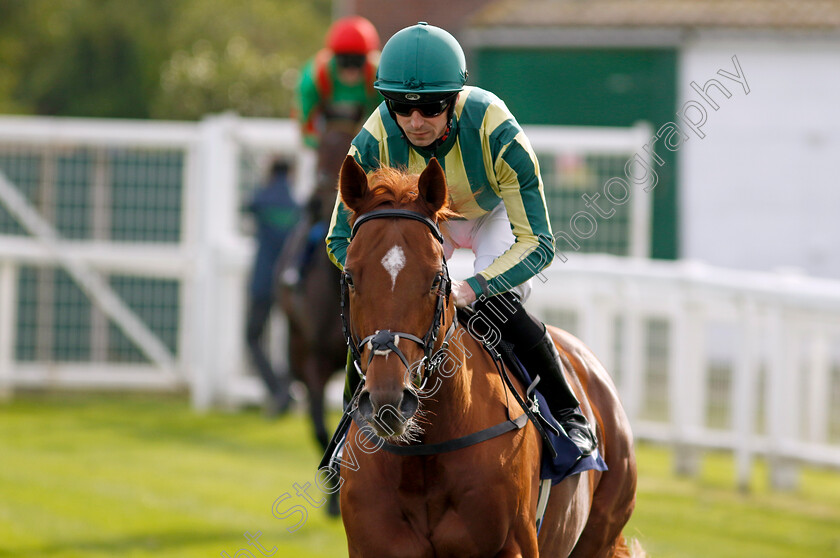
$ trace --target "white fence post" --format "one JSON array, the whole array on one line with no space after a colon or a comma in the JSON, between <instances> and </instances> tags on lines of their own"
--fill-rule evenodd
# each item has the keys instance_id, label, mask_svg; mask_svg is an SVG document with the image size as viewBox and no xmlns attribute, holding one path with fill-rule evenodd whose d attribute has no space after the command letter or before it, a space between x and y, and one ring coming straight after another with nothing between
<instances>
[{"instance_id":1,"label":"white fence post","mask_svg":"<svg viewBox=\"0 0 840 558\"><path fill-rule=\"evenodd\" d=\"M578 318L580 333L579 337L589 346L598 357L606 370L612 375L614 371L614 359L613 355L614 345L614 315L611 310L612 306L607 298L596 290L593 294L582 301Z\"/></svg>"},{"instance_id":2,"label":"white fence post","mask_svg":"<svg viewBox=\"0 0 840 558\"><path fill-rule=\"evenodd\" d=\"M191 259L180 286L179 330L178 340L180 365L186 372L186 380L190 388L191 404L198 409L209 404L207 394L203 392L204 386L201 376L205 369L204 356L199 348L200 337L197 332L203 328L201 321L203 317L202 306L202 278L199 272L201 266L205 263L202 258L206 256L206 251L203 247L203 232L204 198L201 186L203 173L200 136L196 135L196 138L185 146L184 159L184 167L182 171L182 202L184 210L181 216L182 243Z\"/></svg>"},{"instance_id":3,"label":"white fence post","mask_svg":"<svg viewBox=\"0 0 840 558\"><path fill-rule=\"evenodd\" d=\"M830 382L830 361L828 332L818 327L816 331L808 331L812 336L810 351L809 365L808 406L808 438L810 442L823 444L828 441L829 424Z\"/></svg>"},{"instance_id":4,"label":"white fence post","mask_svg":"<svg viewBox=\"0 0 840 558\"><path fill-rule=\"evenodd\" d=\"M228 351L235 350L239 332L234 333L235 339L225 338L228 333L225 321L234 318L224 313L226 306L224 272L225 245L235 229L235 216L237 211L236 182L239 150L233 136L236 117L230 113L206 117L199 125L199 144L197 154L199 170L194 174L199 183L188 186L195 192L194 201L199 205L195 252L195 263L192 306L193 310L192 324L194 328L191 345L191 359L196 368L193 378L192 401L195 408L204 409L221 401L230 364L239 355L231 355Z\"/></svg>"},{"instance_id":5,"label":"white fence post","mask_svg":"<svg viewBox=\"0 0 840 558\"><path fill-rule=\"evenodd\" d=\"M650 170L646 174L646 180L644 184L638 186L634 185L635 188L643 187L643 192L638 192L631 196L631 220L629 256L639 258L650 257L651 222L653 190L648 189L653 186L651 177L658 167L651 153L643 149L654 137L652 128L647 122L639 122L633 128L637 150L635 154L645 162Z\"/></svg>"},{"instance_id":6,"label":"white fence post","mask_svg":"<svg viewBox=\"0 0 840 558\"><path fill-rule=\"evenodd\" d=\"M631 305L623 314L623 322L622 341L623 353L620 360L621 364L621 381L620 390L623 396L622 401L631 424L639 420L643 399L643 391L646 379L643 352L643 336L642 332L643 318ZM622 294L632 297L634 293L626 291Z\"/></svg>"},{"instance_id":7,"label":"white fence post","mask_svg":"<svg viewBox=\"0 0 840 558\"><path fill-rule=\"evenodd\" d=\"M768 357L767 369L769 386L768 403L766 410L769 440L768 457L771 484L774 488L786 490L794 489L798 483L798 472L794 463L787 454L787 450L794 446L799 434L799 395L797 377L798 364L793 357L791 330L787 328L783 308L777 303L768 309L767 323Z\"/></svg>"},{"instance_id":8,"label":"white fence post","mask_svg":"<svg viewBox=\"0 0 840 558\"><path fill-rule=\"evenodd\" d=\"M705 386L702 380L705 376L705 326L702 314L694 302L682 297L675 304L670 320L671 326L669 348L669 402L672 425L672 442L675 447L674 469L677 474L693 476L699 474L700 456L695 439L697 434L702 428L703 416L702 412L705 399Z\"/></svg>"},{"instance_id":9,"label":"white fence post","mask_svg":"<svg viewBox=\"0 0 840 558\"><path fill-rule=\"evenodd\" d=\"M733 368L733 386L730 404L732 409L732 426L734 433L734 446L736 483L743 492L748 490L751 476L754 450L754 438L756 433L757 403L759 395L757 379L760 362L760 355L758 343L758 329L759 325L755 301L748 298L740 306L739 326L739 345Z\"/></svg>"},{"instance_id":10,"label":"white fence post","mask_svg":"<svg viewBox=\"0 0 840 558\"><path fill-rule=\"evenodd\" d=\"M14 360L17 299L16 289L17 285L17 266L12 262L6 262L0 261L0 400L10 399L13 392L13 366Z\"/></svg>"}]
</instances>

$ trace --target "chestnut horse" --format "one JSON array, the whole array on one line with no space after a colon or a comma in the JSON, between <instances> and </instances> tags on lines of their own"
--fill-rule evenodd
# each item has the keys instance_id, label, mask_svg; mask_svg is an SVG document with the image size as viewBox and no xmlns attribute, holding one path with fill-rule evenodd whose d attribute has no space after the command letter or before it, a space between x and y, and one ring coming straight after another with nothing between
<instances>
[{"instance_id":1,"label":"chestnut horse","mask_svg":"<svg viewBox=\"0 0 840 558\"><path fill-rule=\"evenodd\" d=\"M353 236L347 254L344 279L347 309L346 322L365 382L354 401L354 421L348 431L341 462L340 503L351 558L417 557L582 557L589 558L631 556L621 532L634 507L636 479L632 434L612 381L595 356L575 337L557 328L550 329L584 413L599 431L599 450L609 468L607 472L587 471L567 478L553 487L540 530L536 530L542 441L532 421L520 421L525 414L490 356L459 322L448 293L449 281L438 224L450 216L444 172L434 158L418 177L383 167L369 177L349 155L342 166L339 183L341 197L353 215ZM480 442L446 448L450 444L509 423L518 425L483 437ZM433 448L425 453L395 452L395 446ZM522 395L522 385L515 379L513 384Z\"/></svg>"}]
</instances>

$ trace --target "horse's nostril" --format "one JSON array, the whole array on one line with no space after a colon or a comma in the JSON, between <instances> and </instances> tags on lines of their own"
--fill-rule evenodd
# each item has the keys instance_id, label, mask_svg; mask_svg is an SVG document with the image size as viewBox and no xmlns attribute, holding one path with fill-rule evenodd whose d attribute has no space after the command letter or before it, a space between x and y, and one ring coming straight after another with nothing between
<instances>
[{"instance_id":1,"label":"horse's nostril","mask_svg":"<svg viewBox=\"0 0 840 558\"><path fill-rule=\"evenodd\" d=\"M362 416L367 420L371 420L374 415L374 410L369 391L363 391L359 397L358 404L358 408Z\"/></svg>"},{"instance_id":2,"label":"horse's nostril","mask_svg":"<svg viewBox=\"0 0 840 558\"><path fill-rule=\"evenodd\" d=\"M406 389L403 392L403 396L400 404L399 409L404 418L411 418L417 411L419 407L419 398L412 390Z\"/></svg>"}]
</instances>

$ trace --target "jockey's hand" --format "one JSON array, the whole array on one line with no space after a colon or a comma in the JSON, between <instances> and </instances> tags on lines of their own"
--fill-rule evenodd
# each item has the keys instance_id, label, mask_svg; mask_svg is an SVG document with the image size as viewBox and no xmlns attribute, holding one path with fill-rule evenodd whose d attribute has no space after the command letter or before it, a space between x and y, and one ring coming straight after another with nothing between
<instances>
[{"instance_id":1,"label":"jockey's hand","mask_svg":"<svg viewBox=\"0 0 840 558\"><path fill-rule=\"evenodd\" d=\"M476 295L475 293L466 281L453 280L452 283L451 292L455 306L460 308L468 306L476 300Z\"/></svg>"}]
</instances>

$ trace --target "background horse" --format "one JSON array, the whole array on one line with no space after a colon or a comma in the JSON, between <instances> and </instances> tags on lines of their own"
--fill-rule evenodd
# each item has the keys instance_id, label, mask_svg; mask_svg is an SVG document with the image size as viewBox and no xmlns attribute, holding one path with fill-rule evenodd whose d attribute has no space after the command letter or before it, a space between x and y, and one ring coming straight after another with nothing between
<instances>
[{"instance_id":1,"label":"background horse","mask_svg":"<svg viewBox=\"0 0 840 558\"><path fill-rule=\"evenodd\" d=\"M331 377L345 366L347 351L339 317L339 269L329 260L322 240L317 245L297 285L292 286L281 284L279 301L289 323L288 351L291 374L305 385L308 393L309 411L315 437L324 450L330 438L325 425L325 388ZM356 122L333 119L329 122L320 142L317 157L315 188L309 200L308 209L309 218L296 232L288 259L297 260L313 224L319 221L329 223L336 197L336 187L339 171L355 133ZM296 261L285 261L286 265L296 265Z\"/></svg>"},{"instance_id":2,"label":"background horse","mask_svg":"<svg viewBox=\"0 0 840 558\"><path fill-rule=\"evenodd\" d=\"M542 441L530 420L520 428L453 451L436 451L449 442L524 414L485 349L461 324L454 326L455 310L445 289L448 278L434 223L423 222L423 215L433 221L445 220L447 195L444 172L434 159L419 177L404 175L392 169L381 169L368 178L350 156L341 169L340 190L344 203L355 213L354 237L348 250L345 271L350 326L366 379L343 450L341 472L341 509L351 557L500 557L571 556L588 558L630 556L621 532L634 507L636 478L632 436L613 383L594 355L576 337L555 328L550 328L583 411L599 431L599 450L609 467L607 472L587 471L567 478L553 487L539 536L536 527ZM420 444L434 452L427 455L400 455L393 445L408 447ZM438 366L419 365L431 351ZM396 216L383 208L411 211Z\"/></svg>"}]
</instances>

